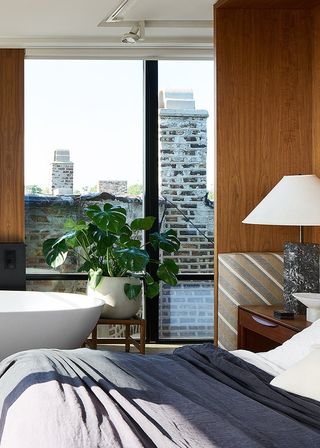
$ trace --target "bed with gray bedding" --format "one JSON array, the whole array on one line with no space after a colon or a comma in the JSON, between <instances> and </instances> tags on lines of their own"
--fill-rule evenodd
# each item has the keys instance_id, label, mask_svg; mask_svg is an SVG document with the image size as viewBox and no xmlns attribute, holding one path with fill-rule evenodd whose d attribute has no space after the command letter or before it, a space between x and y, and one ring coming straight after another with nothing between
<instances>
[{"instance_id":1,"label":"bed with gray bedding","mask_svg":"<svg viewBox=\"0 0 320 448\"><path fill-rule=\"evenodd\" d=\"M0 363L0 402L1 406L0 431L0 448L91 448L122 447L126 448L151 447L171 448L176 447L202 448L211 447L227 448L276 447L320 447L320 403L282 391L269 385L272 376L254 366L211 344L185 346L170 355L147 356L82 349L66 351L45 349L22 352L7 358Z\"/></svg>"}]
</instances>

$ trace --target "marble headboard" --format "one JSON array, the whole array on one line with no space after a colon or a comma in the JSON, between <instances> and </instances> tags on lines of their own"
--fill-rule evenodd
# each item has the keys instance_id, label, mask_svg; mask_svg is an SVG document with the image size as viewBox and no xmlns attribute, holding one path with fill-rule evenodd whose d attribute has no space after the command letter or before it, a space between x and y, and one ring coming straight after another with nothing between
<instances>
[{"instance_id":1,"label":"marble headboard","mask_svg":"<svg viewBox=\"0 0 320 448\"><path fill-rule=\"evenodd\" d=\"M228 350L232 350L237 348L237 306L245 304L268 304L272 305L279 304L283 304L283 254L278 253L256 252L248 253L232 253L220 254L218 258L218 270L219 274L218 283L218 345Z\"/></svg>"}]
</instances>

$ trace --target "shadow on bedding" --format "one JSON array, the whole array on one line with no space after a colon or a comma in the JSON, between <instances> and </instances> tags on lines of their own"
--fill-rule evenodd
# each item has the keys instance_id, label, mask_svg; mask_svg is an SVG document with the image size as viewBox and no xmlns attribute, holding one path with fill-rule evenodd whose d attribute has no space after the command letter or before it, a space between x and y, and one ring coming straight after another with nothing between
<instances>
[{"instance_id":1,"label":"shadow on bedding","mask_svg":"<svg viewBox=\"0 0 320 448\"><path fill-rule=\"evenodd\" d=\"M0 373L1 414L0 431L2 435L8 410L30 386L57 382L57 392L63 394L68 385L81 406L81 418L86 421L89 412L96 412L98 425L102 415L118 411L126 425L144 442L143 446L170 447L172 442L175 446L206 447L233 446L236 439L238 448L259 447L263 446L320 447L320 403L278 391L268 384L272 376L222 350L206 344L200 346L191 346L180 349L173 355L147 356L109 352L99 352L83 349L72 351L45 350L25 352L17 355L13 362L9 360ZM52 399L52 410L56 405ZM79 395L80 387L83 394Z\"/></svg>"}]
</instances>

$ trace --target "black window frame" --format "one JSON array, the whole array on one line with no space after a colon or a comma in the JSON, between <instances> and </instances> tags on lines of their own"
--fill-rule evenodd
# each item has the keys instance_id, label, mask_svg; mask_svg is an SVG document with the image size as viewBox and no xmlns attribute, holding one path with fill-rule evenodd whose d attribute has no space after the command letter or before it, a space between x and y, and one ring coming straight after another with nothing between
<instances>
[{"instance_id":1,"label":"black window frame","mask_svg":"<svg viewBox=\"0 0 320 448\"><path fill-rule=\"evenodd\" d=\"M159 159L158 100L158 60L145 60L144 63L144 165L144 181L145 191L143 203L144 216L153 215L156 219L153 227L148 233L158 230L159 224ZM159 296L145 301L146 333L146 343L176 344L213 342L213 334L211 339L169 339L159 338ZM26 281L33 281L64 280L87 280L88 276L84 273L30 273L26 272ZM178 274L178 281L212 281L214 284L214 273L200 274ZM159 259L159 251L151 253L154 259ZM155 269L154 264L150 269L150 275L155 274L151 269ZM212 307L214 307L214 296L213 298Z\"/></svg>"}]
</instances>

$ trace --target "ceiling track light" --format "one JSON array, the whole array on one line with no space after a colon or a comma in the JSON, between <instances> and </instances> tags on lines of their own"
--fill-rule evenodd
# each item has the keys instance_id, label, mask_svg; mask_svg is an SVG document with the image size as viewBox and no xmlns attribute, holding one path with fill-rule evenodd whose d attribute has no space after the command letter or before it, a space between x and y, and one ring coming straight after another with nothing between
<instances>
[{"instance_id":1,"label":"ceiling track light","mask_svg":"<svg viewBox=\"0 0 320 448\"><path fill-rule=\"evenodd\" d=\"M122 36L121 41L122 43L127 44L133 44L139 41L143 41L145 36L145 26L144 21L142 21L138 23L140 24L135 24L128 33L126 33Z\"/></svg>"}]
</instances>

